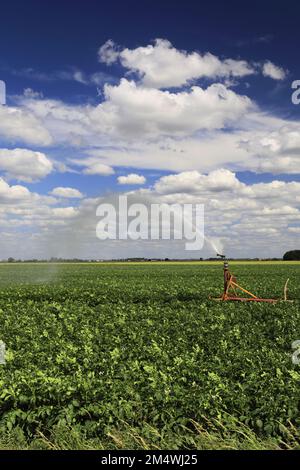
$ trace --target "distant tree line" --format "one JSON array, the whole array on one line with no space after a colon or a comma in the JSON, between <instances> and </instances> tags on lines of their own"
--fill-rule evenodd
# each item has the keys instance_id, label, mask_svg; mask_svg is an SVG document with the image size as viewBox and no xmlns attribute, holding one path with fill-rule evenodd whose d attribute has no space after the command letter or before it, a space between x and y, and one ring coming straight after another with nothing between
<instances>
[{"instance_id":1,"label":"distant tree line","mask_svg":"<svg viewBox=\"0 0 300 470\"><path fill-rule=\"evenodd\" d=\"M116 259L85 259L73 258L69 259L53 257L49 259L31 259L21 260L10 257L6 260L0 260L0 262L19 263L69 263L82 263L91 262L96 263L108 261L111 262L145 262L166 261L164 262L173 261L219 261L219 258L212 257L204 259L204 258L177 259L175 258L137 258L139 257ZM282 259L285 261L300 261L300 250L292 250L285 253ZM282 258L228 258L237 261L280 261Z\"/></svg>"},{"instance_id":2,"label":"distant tree line","mask_svg":"<svg viewBox=\"0 0 300 470\"><path fill-rule=\"evenodd\" d=\"M283 257L283 260L288 261L300 261L300 250L292 250L287 252L286 252Z\"/></svg>"}]
</instances>

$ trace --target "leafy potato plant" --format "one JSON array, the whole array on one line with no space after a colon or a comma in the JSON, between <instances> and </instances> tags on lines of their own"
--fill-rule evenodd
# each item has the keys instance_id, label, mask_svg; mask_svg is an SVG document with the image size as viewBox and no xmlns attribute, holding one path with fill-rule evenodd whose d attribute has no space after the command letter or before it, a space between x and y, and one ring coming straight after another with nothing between
<instances>
[{"instance_id":1,"label":"leafy potato plant","mask_svg":"<svg viewBox=\"0 0 300 470\"><path fill-rule=\"evenodd\" d=\"M41 433L45 435L58 426L79 426L88 438L103 437L124 423L135 428L153 425L164 437L196 422L203 427L208 419L220 424L219 431L225 433L233 418L243 423L259 436L281 436L283 428L289 424L300 426L300 367L292 363L291 343L300 337L299 283L300 265L282 265L236 265L234 270L242 284L263 297L281 296L285 278L290 277L290 297L294 299L293 303L262 304L224 303L209 300L209 295L217 296L222 288L222 265L181 264L99 265L37 265L0 265L0 339L4 341L7 349L6 364L0 366L0 432L6 432L20 427L29 438Z\"/></svg>"}]
</instances>

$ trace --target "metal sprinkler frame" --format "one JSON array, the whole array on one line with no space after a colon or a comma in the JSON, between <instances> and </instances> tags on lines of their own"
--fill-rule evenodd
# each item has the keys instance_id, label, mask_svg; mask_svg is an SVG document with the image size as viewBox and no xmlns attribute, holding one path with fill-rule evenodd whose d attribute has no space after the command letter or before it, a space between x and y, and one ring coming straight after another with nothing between
<instances>
[{"instance_id":1,"label":"metal sprinkler frame","mask_svg":"<svg viewBox=\"0 0 300 470\"><path fill-rule=\"evenodd\" d=\"M221 296L212 300L225 301L230 301L253 302L257 302L276 303L282 299L260 298L251 292L247 290L238 284L234 275L230 272L228 260L225 255L217 254L220 258L224 260L223 270L224 274L224 288L223 292ZM284 301L287 301L287 286L289 279L285 282L284 291ZM250 297L239 297L237 294L237 289L248 295Z\"/></svg>"}]
</instances>

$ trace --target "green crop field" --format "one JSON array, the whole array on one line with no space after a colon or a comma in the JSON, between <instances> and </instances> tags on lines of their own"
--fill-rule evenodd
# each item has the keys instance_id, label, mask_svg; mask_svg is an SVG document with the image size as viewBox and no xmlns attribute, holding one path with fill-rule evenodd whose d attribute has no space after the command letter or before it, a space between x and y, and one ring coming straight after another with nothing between
<instances>
[{"instance_id":1,"label":"green crop field","mask_svg":"<svg viewBox=\"0 0 300 470\"><path fill-rule=\"evenodd\" d=\"M300 263L234 263L233 268L239 283L260 296L282 298L284 282L289 278L289 298L295 301L273 304L217 302L209 299L209 295L218 296L222 290L222 264L180 263L157 263L128 264L0 264L0 338L6 345L6 363L0 366L0 448L191 448L300 448L300 366L292 362L292 342L300 338Z\"/></svg>"}]
</instances>

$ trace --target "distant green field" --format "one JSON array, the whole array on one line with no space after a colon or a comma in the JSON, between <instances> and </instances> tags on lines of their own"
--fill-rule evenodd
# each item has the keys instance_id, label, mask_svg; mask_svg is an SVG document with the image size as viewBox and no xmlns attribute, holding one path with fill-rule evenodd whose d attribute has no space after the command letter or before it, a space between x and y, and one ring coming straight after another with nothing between
<instances>
[{"instance_id":1,"label":"distant green field","mask_svg":"<svg viewBox=\"0 0 300 470\"><path fill-rule=\"evenodd\" d=\"M0 442L9 439L10 445L25 447L40 440L44 443L57 439L64 443L56 446L79 448L89 442L93 448L139 448L148 442L149 448L224 448L229 441L234 448L266 448L280 446L280 441L286 441L290 447L298 446L300 441L296 431L300 424L300 366L292 363L291 343L300 338L300 263L287 262L231 263L240 284L260 296L282 298L284 282L289 278L289 297L293 303L279 302L275 305L216 302L208 298L218 296L222 290L222 263L205 262L165 263L150 263L0 264L0 338L7 346L6 365L0 365Z\"/></svg>"},{"instance_id":2,"label":"distant green field","mask_svg":"<svg viewBox=\"0 0 300 470\"><path fill-rule=\"evenodd\" d=\"M219 260L211 261L206 260L204 261L191 261L187 260L177 261L179 260L174 261L111 261L93 262L88 261L78 262L74 261L66 262L15 262L11 263L7 262L1 262L0 265L8 266L12 266L41 265L47 266L56 265L95 265L99 266L108 265L122 265L126 266L145 265L149 266L162 265L166 266L171 265L201 265L205 266L216 265L222 265L223 261ZM230 265L280 265L284 266L287 265L296 265L300 266L300 261L262 260L230 260Z\"/></svg>"}]
</instances>

